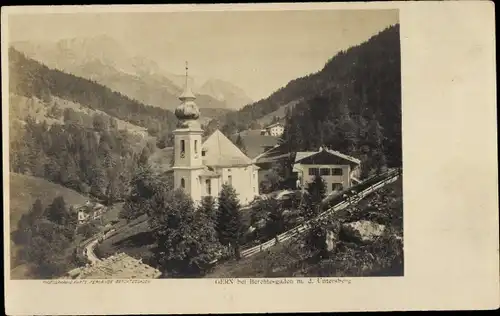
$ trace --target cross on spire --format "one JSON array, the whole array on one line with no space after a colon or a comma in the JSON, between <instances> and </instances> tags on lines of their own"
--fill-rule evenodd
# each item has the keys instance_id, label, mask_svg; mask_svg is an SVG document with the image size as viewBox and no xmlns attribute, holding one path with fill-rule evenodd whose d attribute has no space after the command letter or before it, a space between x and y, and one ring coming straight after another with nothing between
<instances>
[{"instance_id":1,"label":"cross on spire","mask_svg":"<svg viewBox=\"0 0 500 316\"><path fill-rule=\"evenodd\" d=\"M188 72L189 68L188 67L188 63L189 62L185 61L185 83L184 90L182 94L179 98L182 101L191 100L191 101L195 99L196 98L192 92L191 89L189 81Z\"/></svg>"}]
</instances>

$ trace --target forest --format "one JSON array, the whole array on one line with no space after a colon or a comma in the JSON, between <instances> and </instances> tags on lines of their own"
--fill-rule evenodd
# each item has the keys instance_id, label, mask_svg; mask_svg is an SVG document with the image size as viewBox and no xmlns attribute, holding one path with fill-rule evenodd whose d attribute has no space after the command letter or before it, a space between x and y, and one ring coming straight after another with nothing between
<instances>
[{"instance_id":1,"label":"forest","mask_svg":"<svg viewBox=\"0 0 500 316\"><path fill-rule=\"evenodd\" d=\"M329 60L321 71L292 81L267 98L245 107L237 112L229 113L218 120L214 120L209 124L209 128L219 125L226 135L250 128L255 125L257 119L274 111L280 107L294 101L300 101L286 116L286 127L284 139L291 151L302 150L315 150L322 145L363 158L374 154L378 160L385 160L388 166L401 166L401 71L399 25L393 25L361 44L340 52ZM319 135L311 139L310 135Z\"/></svg>"},{"instance_id":2,"label":"forest","mask_svg":"<svg viewBox=\"0 0 500 316\"><path fill-rule=\"evenodd\" d=\"M138 126L145 127L152 136L158 136L168 140L168 136L176 125L176 119L173 113L165 109L142 104L91 80L82 78L50 68L32 59L28 58L13 48L9 48L10 92L25 97L35 97L45 100L52 96L59 97L82 105L91 109L100 110L112 116Z\"/></svg>"},{"instance_id":3,"label":"forest","mask_svg":"<svg viewBox=\"0 0 500 316\"><path fill-rule=\"evenodd\" d=\"M50 127L45 121L37 122L29 117L24 125L13 121L10 127L10 171L40 177L78 191L86 195L90 194L108 204L124 199L128 193L128 187L136 167L146 163L150 155L155 149L154 144L149 143L140 151L134 151L135 140L131 140L127 132L118 130L112 120L107 120L107 116L95 114L93 118L92 128L85 127L74 121L71 116L66 116L64 125L55 124Z\"/></svg>"}]
</instances>

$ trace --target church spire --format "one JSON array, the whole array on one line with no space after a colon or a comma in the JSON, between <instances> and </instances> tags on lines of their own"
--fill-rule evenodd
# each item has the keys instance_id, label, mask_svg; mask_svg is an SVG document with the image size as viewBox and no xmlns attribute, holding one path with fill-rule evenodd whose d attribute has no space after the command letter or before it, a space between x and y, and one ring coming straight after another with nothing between
<instances>
[{"instance_id":1,"label":"church spire","mask_svg":"<svg viewBox=\"0 0 500 316\"><path fill-rule=\"evenodd\" d=\"M175 109L175 114L183 126L198 126L200 122L196 122L200 115L200 111L194 101L196 98L191 89L188 74L188 64L186 60L186 67L185 65L186 74L184 92L178 97L181 101L181 105Z\"/></svg>"},{"instance_id":2,"label":"church spire","mask_svg":"<svg viewBox=\"0 0 500 316\"><path fill-rule=\"evenodd\" d=\"M189 80L188 71L188 63L186 60L185 65L185 81L184 90L180 97L178 98L182 101L194 101L196 98L193 93L191 89Z\"/></svg>"}]
</instances>

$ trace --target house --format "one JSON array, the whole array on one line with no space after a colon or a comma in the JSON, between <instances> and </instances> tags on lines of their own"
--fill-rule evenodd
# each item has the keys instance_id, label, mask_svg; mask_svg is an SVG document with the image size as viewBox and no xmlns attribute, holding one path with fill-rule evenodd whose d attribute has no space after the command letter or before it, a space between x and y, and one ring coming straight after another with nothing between
<instances>
[{"instance_id":1,"label":"house","mask_svg":"<svg viewBox=\"0 0 500 316\"><path fill-rule=\"evenodd\" d=\"M283 136L282 135L284 131L284 125L278 122L267 126L261 130L261 134L264 135L269 135L277 137Z\"/></svg>"},{"instance_id":2,"label":"house","mask_svg":"<svg viewBox=\"0 0 500 316\"><path fill-rule=\"evenodd\" d=\"M90 216L90 215L87 208L86 207L82 207L77 210L77 214L78 224L83 224L87 222L89 220Z\"/></svg>"},{"instance_id":3,"label":"house","mask_svg":"<svg viewBox=\"0 0 500 316\"><path fill-rule=\"evenodd\" d=\"M172 168L174 175L174 188L182 188L197 204L205 196L218 197L223 184L230 184L235 190L242 205L250 203L259 193L257 173L259 168L240 149L218 130L211 135L202 143L203 130L199 121L200 111L194 102L196 98L190 89L186 66L186 82L184 91L180 97L181 105L175 109L175 114L179 121L178 128L173 131L174 137L174 163Z\"/></svg>"},{"instance_id":4,"label":"house","mask_svg":"<svg viewBox=\"0 0 500 316\"><path fill-rule=\"evenodd\" d=\"M341 191L352 186L354 181L359 177L361 161L357 159L333 150L320 147L319 151L315 152L297 152L295 158L292 171L297 174L297 183L301 188L305 188L307 184L313 181L316 175L321 176L326 183L327 189L327 194L337 191Z\"/></svg>"},{"instance_id":5,"label":"house","mask_svg":"<svg viewBox=\"0 0 500 316\"><path fill-rule=\"evenodd\" d=\"M74 206L74 208L77 212L77 216L78 224L83 224L91 220L97 220L101 218L103 213L106 211L106 208L102 205L98 203L94 203L90 201L87 201L84 205L76 206Z\"/></svg>"}]
</instances>

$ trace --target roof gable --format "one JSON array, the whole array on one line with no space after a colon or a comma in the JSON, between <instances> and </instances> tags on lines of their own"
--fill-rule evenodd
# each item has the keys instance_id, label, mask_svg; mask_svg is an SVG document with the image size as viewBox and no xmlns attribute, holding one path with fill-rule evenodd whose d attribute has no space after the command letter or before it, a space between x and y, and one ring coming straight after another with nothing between
<instances>
[{"instance_id":1,"label":"roof gable","mask_svg":"<svg viewBox=\"0 0 500 316\"><path fill-rule=\"evenodd\" d=\"M208 166L226 166L247 165L252 164L252 160L249 158L233 143L223 134L218 129L213 134L209 136L203 144L203 150L207 150L203 159L203 163Z\"/></svg>"},{"instance_id":2,"label":"roof gable","mask_svg":"<svg viewBox=\"0 0 500 316\"><path fill-rule=\"evenodd\" d=\"M348 164L352 166L359 165L360 161L357 159L340 153L335 151L329 150L322 150L315 153L302 153L305 155L302 157L297 157L295 163L306 164L334 164L343 165Z\"/></svg>"},{"instance_id":3,"label":"roof gable","mask_svg":"<svg viewBox=\"0 0 500 316\"><path fill-rule=\"evenodd\" d=\"M277 126L282 126L283 128L283 124L279 123L281 122L278 122L271 124L264 128L267 129Z\"/></svg>"}]
</instances>

